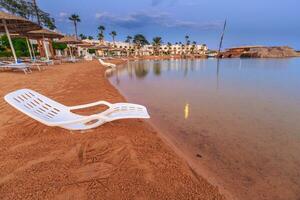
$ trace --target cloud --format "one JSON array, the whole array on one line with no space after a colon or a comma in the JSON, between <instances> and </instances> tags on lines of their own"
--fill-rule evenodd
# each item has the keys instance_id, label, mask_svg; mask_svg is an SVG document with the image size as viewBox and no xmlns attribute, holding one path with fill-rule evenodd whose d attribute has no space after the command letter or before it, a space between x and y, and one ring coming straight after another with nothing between
<instances>
[{"instance_id":1,"label":"cloud","mask_svg":"<svg viewBox=\"0 0 300 200\"><path fill-rule=\"evenodd\" d=\"M68 13L64 12L60 12L58 15L58 20L59 22L63 22L67 21L68 17Z\"/></svg>"},{"instance_id":2,"label":"cloud","mask_svg":"<svg viewBox=\"0 0 300 200\"><path fill-rule=\"evenodd\" d=\"M68 14L65 12L60 12L59 15L61 17L66 17Z\"/></svg>"},{"instance_id":3,"label":"cloud","mask_svg":"<svg viewBox=\"0 0 300 200\"><path fill-rule=\"evenodd\" d=\"M118 26L129 29L134 28L138 28L150 26L156 26L168 28L189 28L207 30L214 29L218 29L222 26L222 22L217 21L211 22L206 22L204 23L192 21L186 21L174 19L170 14L162 12L141 12L129 14L130 15L121 16L110 14L106 12L96 13L95 16L98 20L100 20L105 24Z\"/></svg>"},{"instance_id":4,"label":"cloud","mask_svg":"<svg viewBox=\"0 0 300 200\"><path fill-rule=\"evenodd\" d=\"M199 23L198 22L186 21L177 20L172 23L168 24L169 27L174 27L191 28L205 30L211 30L220 29L222 27L222 23L224 22L218 21L205 22Z\"/></svg>"},{"instance_id":5,"label":"cloud","mask_svg":"<svg viewBox=\"0 0 300 200\"><path fill-rule=\"evenodd\" d=\"M158 6L163 3L167 3L168 6L172 6L178 1L176 0L151 0L151 6L154 6L152 7Z\"/></svg>"},{"instance_id":6,"label":"cloud","mask_svg":"<svg viewBox=\"0 0 300 200\"><path fill-rule=\"evenodd\" d=\"M110 13L104 12L100 13L96 13L95 16L97 19L104 18L110 16L111 17L113 17L108 14Z\"/></svg>"}]
</instances>

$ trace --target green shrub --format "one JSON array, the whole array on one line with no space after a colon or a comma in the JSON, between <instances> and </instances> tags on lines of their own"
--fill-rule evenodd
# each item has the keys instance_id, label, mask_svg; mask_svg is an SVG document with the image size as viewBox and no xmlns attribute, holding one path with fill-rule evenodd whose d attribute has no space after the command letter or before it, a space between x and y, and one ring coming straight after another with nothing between
<instances>
[{"instance_id":1,"label":"green shrub","mask_svg":"<svg viewBox=\"0 0 300 200\"><path fill-rule=\"evenodd\" d=\"M94 49L88 49L88 53L93 54L97 53L96 52L96 50Z\"/></svg>"},{"instance_id":2,"label":"green shrub","mask_svg":"<svg viewBox=\"0 0 300 200\"><path fill-rule=\"evenodd\" d=\"M53 49L62 50L66 49L67 47L67 45L65 44L53 42L52 45L53 45Z\"/></svg>"},{"instance_id":3,"label":"green shrub","mask_svg":"<svg viewBox=\"0 0 300 200\"><path fill-rule=\"evenodd\" d=\"M13 52L7 51L0 51L0 57L12 57L13 56L12 53Z\"/></svg>"},{"instance_id":4,"label":"green shrub","mask_svg":"<svg viewBox=\"0 0 300 200\"><path fill-rule=\"evenodd\" d=\"M29 51L28 49L26 40L23 38L12 38L12 42L17 56L29 56ZM10 47L7 36L6 35L2 35L0 38L0 57L8 57L12 56L11 48Z\"/></svg>"}]
</instances>

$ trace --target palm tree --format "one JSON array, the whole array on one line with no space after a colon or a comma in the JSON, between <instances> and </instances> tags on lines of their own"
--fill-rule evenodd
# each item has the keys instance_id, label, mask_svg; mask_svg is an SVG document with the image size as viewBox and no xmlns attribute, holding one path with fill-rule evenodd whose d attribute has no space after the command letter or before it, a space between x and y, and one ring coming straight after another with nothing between
<instances>
[{"instance_id":1,"label":"palm tree","mask_svg":"<svg viewBox=\"0 0 300 200\"><path fill-rule=\"evenodd\" d=\"M113 31L109 34L112 36L113 44L115 44L115 38L117 34L116 31Z\"/></svg>"},{"instance_id":2,"label":"palm tree","mask_svg":"<svg viewBox=\"0 0 300 200\"><path fill-rule=\"evenodd\" d=\"M167 44L168 48L168 53L170 56L172 49L172 45L169 41Z\"/></svg>"},{"instance_id":3,"label":"palm tree","mask_svg":"<svg viewBox=\"0 0 300 200\"><path fill-rule=\"evenodd\" d=\"M93 40L94 39L93 36L88 36L88 37L89 40Z\"/></svg>"},{"instance_id":4,"label":"palm tree","mask_svg":"<svg viewBox=\"0 0 300 200\"><path fill-rule=\"evenodd\" d=\"M127 36L126 40L124 41L130 44L132 39L132 37L131 36Z\"/></svg>"},{"instance_id":5,"label":"palm tree","mask_svg":"<svg viewBox=\"0 0 300 200\"><path fill-rule=\"evenodd\" d=\"M82 40L87 39L87 35L86 37L85 35L81 33L79 36Z\"/></svg>"},{"instance_id":6,"label":"palm tree","mask_svg":"<svg viewBox=\"0 0 300 200\"><path fill-rule=\"evenodd\" d=\"M130 51L131 45L132 36L130 36L128 35L125 41L127 43L129 43L129 48L125 50L127 50L127 55L128 57L130 55Z\"/></svg>"},{"instance_id":7,"label":"palm tree","mask_svg":"<svg viewBox=\"0 0 300 200\"><path fill-rule=\"evenodd\" d=\"M76 14L72 14L69 18L69 20L71 20L74 24L75 32L76 40L78 38L77 33L77 23L81 21L79 17L80 16Z\"/></svg>"},{"instance_id":8,"label":"palm tree","mask_svg":"<svg viewBox=\"0 0 300 200\"><path fill-rule=\"evenodd\" d=\"M37 5L36 0L32 0L33 5L35 14L36 14L38 24L41 25L40 18Z\"/></svg>"},{"instance_id":9,"label":"palm tree","mask_svg":"<svg viewBox=\"0 0 300 200\"><path fill-rule=\"evenodd\" d=\"M189 37L188 35L185 36L186 44L187 44Z\"/></svg>"},{"instance_id":10,"label":"palm tree","mask_svg":"<svg viewBox=\"0 0 300 200\"><path fill-rule=\"evenodd\" d=\"M136 49L140 50L141 47L145 45L148 45L149 43L145 36L141 34L136 34L133 39L133 43L135 44Z\"/></svg>"},{"instance_id":11,"label":"palm tree","mask_svg":"<svg viewBox=\"0 0 300 200\"><path fill-rule=\"evenodd\" d=\"M105 40L104 39L104 35L105 27L102 25L101 24L98 28L98 29L100 32L98 36L98 39L101 41Z\"/></svg>"},{"instance_id":12,"label":"palm tree","mask_svg":"<svg viewBox=\"0 0 300 200\"><path fill-rule=\"evenodd\" d=\"M152 44L153 44L154 49L154 53L159 55L160 51L159 53L159 50L162 43L162 38L160 37L154 37L153 40Z\"/></svg>"},{"instance_id":13,"label":"palm tree","mask_svg":"<svg viewBox=\"0 0 300 200\"><path fill-rule=\"evenodd\" d=\"M149 43L145 36L141 34L136 34L133 39L133 43L137 44L135 45L139 45L143 46L149 44Z\"/></svg>"}]
</instances>

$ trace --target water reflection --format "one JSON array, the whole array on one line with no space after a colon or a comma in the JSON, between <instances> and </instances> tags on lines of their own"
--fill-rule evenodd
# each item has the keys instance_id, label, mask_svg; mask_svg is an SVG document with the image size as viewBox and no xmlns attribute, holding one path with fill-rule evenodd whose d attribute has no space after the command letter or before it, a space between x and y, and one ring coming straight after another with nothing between
<instances>
[{"instance_id":1,"label":"water reflection","mask_svg":"<svg viewBox=\"0 0 300 200\"><path fill-rule=\"evenodd\" d=\"M247 200L258 199L270 200L277 199L297 199L300 193L300 134L300 95L299 91L300 85L300 59L229 59L187 60L173 59L175 60L130 62L118 67L118 71L108 71L107 75L112 83L131 101L146 105L150 112L153 122L181 149L199 166L211 172L215 179L221 182L223 187L236 194L239 199ZM199 153L203 156L199 159L194 157Z\"/></svg>"},{"instance_id":2,"label":"water reflection","mask_svg":"<svg viewBox=\"0 0 300 200\"><path fill-rule=\"evenodd\" d=\"M255 71L263 69L270 70L281 70L285 68L290 61L288 60L283 60L271 59L267 60L239 59L222 59L194 60L172 59L174 60L152 61L154 60L144 61L132 61L120 66L114 71L109 68L106 72L107 77L115 76L117 83L120 84L119 76L128 75L130 79L138 78L139 79L143 79L149 76L152 77L152 75L157 76L161 76L164 71L169 72L166 76L173 75L175 71L178 75L182 73L182 76L186 78L191 77L197 76L201 73L206 74L206 70L210 71L214 69L216 70L216 79L215 88L219 91L221 76L220 70L225 67L228 72L231 68L239 70L232 71L234 76L235 75L247 73L249 72L247 70ZM260 73L257 75L261 75Z\"/></svg>"},{"instance_id":3,"label":"water reflection","mask_svg":"<svg viewBox=\"0 0 300 200\"><path fill-rule=\"evenodd\" d=\"M161 72L161 62L155 62L153 66L153 70L155 75L158 76L160 76Z\"/></svg>"},{"instance_id":4,"label":"water reflection","mask_svg":"<svg viewBox=\"0 0 300 200\"><path fill-rule=\"evenodd\" d=\"M147 70L146 63L144 62L142 62L138 64L137 67L134 68L136 77L138 78L142 78L146 77L148 73L148 68Z\"/></svg>"},{"instance_id":5,"label":"water reflection","mask_svg":"<svg viewBox=\"0 0 300 200\"><path fill-rule=\"evenodd\" d=\"M188 119L189 115L189 105L187 102L184 107L184 119Z\"/></svg>"},{"instance_id":6,"label":"water reflection","mask_svg":"<svg viewBox=\"0 0 300 200\"><path fill-rule=\"evenodd\" d=\"M216 72L217 78L217 90L219 90L219 73L220 63L220 59L217 59L217 74Z\"/></svg>"}]
</instances>

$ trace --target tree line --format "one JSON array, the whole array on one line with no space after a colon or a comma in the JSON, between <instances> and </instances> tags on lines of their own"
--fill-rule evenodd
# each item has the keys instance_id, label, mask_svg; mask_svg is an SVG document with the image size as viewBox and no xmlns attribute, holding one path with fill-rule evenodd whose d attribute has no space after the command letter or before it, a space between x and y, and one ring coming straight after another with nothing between
<instances>
[{"instance_id":1,"label":"tree line","mask_svg":"<svg viewBox=\"0 0 300 200\"><path fill-rule=\"evenodd\" d=\"M2 7L6 10L11 13L33 21L35 20L40 25L42 25L49 28L49 29L54 30L56 27L54 18L50 16L50 14L44 11L39 8L36 2L36 0L0 0L0 7Z\"/></svg>"}]
</instances>

